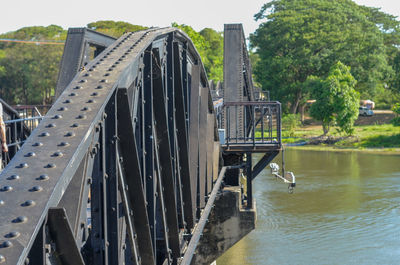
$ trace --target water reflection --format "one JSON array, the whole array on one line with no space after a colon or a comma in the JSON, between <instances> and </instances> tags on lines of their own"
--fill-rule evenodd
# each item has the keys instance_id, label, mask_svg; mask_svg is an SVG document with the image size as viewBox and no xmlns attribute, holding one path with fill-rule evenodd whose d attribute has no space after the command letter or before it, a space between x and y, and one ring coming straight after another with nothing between
<instances>
[{"instance_id":1,"label":"water reflection","mask_svg":"<svg viewBox=\"0 0 400 265\"><path fill-rule=\"evenodd\" d=\"M225 254L217 261L217 265L255 264L400 264L400 156L366 154L355 152L351 153L287 150L286 155L286 168L295 172L298 185L293 195L287 194L287 185L275 180L266 170L257 177L254 186L258 216L257 228ZM280 163L280 158L274 162Z\"/></svg>"}]
</instances>

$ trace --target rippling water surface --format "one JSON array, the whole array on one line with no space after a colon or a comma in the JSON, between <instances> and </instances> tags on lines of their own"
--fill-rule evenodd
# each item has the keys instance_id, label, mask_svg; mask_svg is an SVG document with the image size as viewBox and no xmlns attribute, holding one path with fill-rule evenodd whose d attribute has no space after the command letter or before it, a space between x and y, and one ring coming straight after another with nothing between
<instances>
[{"instance_id":1,"label":"rippling water surface","mask_svg":"<svg viewBox=\"0 0 400 265\"><path fill-rule=\"evenodd\" d=\"M287 185L275 180L266 169L259 175L252 185L257 203L257 228L216 261L218 265L255 264L386 264L400 264L400 156L333 152L286 150L285 155L286 169L295 173L297 182L294 194L287 194ZM274 161L280 163L280 158Z\"/></svg>"}]
</instances>

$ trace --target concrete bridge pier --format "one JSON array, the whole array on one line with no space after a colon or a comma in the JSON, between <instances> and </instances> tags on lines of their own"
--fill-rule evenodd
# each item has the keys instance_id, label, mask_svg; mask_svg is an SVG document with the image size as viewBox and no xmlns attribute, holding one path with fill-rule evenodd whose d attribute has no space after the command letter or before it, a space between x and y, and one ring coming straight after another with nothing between
<instances>
[{"instance_id":1,"label":"concrete bridge pier","mask_svg":"<svg viewBox=\"0 0 400 265\"><path fill-rule=\"evenodd\" d=\"M230 187L225 187L215 200L215 205L210 214L208 222L205 227L201 238L197 247L196 252L192 260L191 264L201 264L208 265L214 262L221 255L255 228L256 218L256 213L255 200L253 203L253 209L247 209L241 205L241 190L240 186L232 186Z\"/></svg>"}]
</instances>

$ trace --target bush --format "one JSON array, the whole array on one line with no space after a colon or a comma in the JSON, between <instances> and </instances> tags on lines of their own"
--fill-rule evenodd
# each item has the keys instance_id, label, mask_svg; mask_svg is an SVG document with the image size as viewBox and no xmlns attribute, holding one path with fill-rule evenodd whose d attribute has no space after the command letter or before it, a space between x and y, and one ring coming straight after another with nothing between
<instances>
[{"instance_id":1,"label":"bush","mask_svg":"<svg viewBox=\"0 0 400 265\"><path fill-rule=\"evenodd\" d=\"M300 115L298 114L288 114L282 117L282 126L284 131L285 129L285 136L289 137L293 137L296 129L301 124L300 119Z\"/></svg>"},{"instance_id":2,"label":"bush","mask_svg":"<svg viewBox=\"0 0 400 265\"><path fill-rule=\"evenodd\" d=\"M395 116L399 116L400 114L400 103L397 103L392 106L392 111L397 115Z\"/></svg>"},{"instance_id":3,"label":"bush","mask_svg":"<svg viewBox=\"0 0 400 265\"><path fill-rule=\"evenodd\" d=\"M396 117L392 119L391 122L394 126L400 126L400 117Z\"/></svg>"}]
</instances>

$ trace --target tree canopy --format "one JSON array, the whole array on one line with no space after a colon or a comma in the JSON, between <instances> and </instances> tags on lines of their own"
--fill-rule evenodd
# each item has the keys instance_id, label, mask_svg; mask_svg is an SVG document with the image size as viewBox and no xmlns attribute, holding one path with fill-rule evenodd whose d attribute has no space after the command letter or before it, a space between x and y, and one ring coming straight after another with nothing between
<instances>
[{"instance_id":1,"label":"tree canopy","mask_svg":"<svg viewBox=\"0 0 400 265\"><path fill-rule=\"evenodd\" d=\"M254 69L256 79L265 90L270 90L272 98L280 100L292 113L296 113L299 106L309 99L309 95L306 82L310 76L326 77L332 65L339 61L351 67L351 73L357 81L356 90L360 92L363 97L372 98L388 87L398 85L395 81L400 82L395 78L397 70L395 68L396 56L400 56L396 45L400 45L399 30L399 23L395 18L376 9L357 5L352 0L274 0L264 5L260 11L255 15L255 19L262 22L257 30L250 38L251 44L259 58L258 62Z\"/></svg>"},{"instance_id":2,"label":"tree canopy","mask_svg":"<svg viewBox=\"0 0 400 265\"><path fill-rule=\"evenodd\" d=\"M133 32L147 29L149 27L146 27L138 25L134 25L127 22L105 20L107 21L99 21L90 23L86 26L89 28L108 35L118 38L127 32Z\"/></svg>"},{"instance_id":3,"label":"tree canopy","mask_svg":"<svg viewBox=\"0 0 400 265\"><path fill-rule=\"evenodd\" d=\"M322 122L324 134L327 134L331 126L335 124L339 127L339 130L348 134L352 134L354 129L353 128L354 123L358 116L359 98L359 93L355 91L356 81L350 72L350 67L338 62L332 66L326 78L322 79L311 77L306 82L311 89L312 87L311 94L316 100L316 102L312 104L310 111L311 116L317 120L323 121Z\"/></svg>"},{"instance_id":4,"label":"tree canopy","mask_svg":"<svg viewBox=\"0 0 400 265\"><path fill-rule=\"evenodd\" d=\"M62 45L29 44L25 43L2 42L0 45L0 97L10 104L50 104L53 96L58 74L59 66L62 55L63 49ZM210 79L221 80L223 75L222 69L223 65L223 41L222 34L212 29L206 28L199 32L194 31L190 26L173 24L184 31L191 37L203 60L207 72ZM0 35L0 38L36 41L64 41L68 32L61 27L55 25L51 25L46 27L39 26L29 27L25 27L13 32L10 32ZM141 26L119 21L99 21L87 24L88 29L89 28L118 38L126 32L132 32L145 29L148 27Z\"/></svg>"},{"instance_id":5,"label":"tree canopy","mask_svg":"<svg viewBox=\"0 0 400 265\"><path fill-rule=\"evenodd\" d=\"M200 31L201 32L196 32L193 28L187 25L183 24L172 23L172 26L180 29L186 33L191 39L200 55L209 79L216 81L222 81L223 77L223 37L221 32L218 32L210 28L206 28Z\"/></svg>"}]
</instances>

